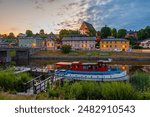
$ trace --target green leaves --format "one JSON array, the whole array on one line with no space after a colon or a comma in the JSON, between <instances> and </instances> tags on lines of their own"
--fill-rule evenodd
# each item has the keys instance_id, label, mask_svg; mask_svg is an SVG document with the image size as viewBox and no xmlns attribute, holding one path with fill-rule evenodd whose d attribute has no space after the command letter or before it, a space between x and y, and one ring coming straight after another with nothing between
<instances>
[{"instance_id":1,"label":"green leaves","mask_svg":"<svg viewBox=\"0 0 150 117\"><path fill-rule=\"evenodd\" d=\"M61 52L67 54L71 52L71 46L69 45L63 45L61 49L63 51Z\"/></svg>"}]
</instances>

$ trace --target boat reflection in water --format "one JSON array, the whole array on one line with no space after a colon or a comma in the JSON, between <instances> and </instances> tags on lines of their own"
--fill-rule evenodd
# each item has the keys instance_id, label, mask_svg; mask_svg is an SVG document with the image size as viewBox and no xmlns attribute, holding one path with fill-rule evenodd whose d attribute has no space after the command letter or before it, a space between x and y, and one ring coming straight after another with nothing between
<instances>
[{"instance_id":1,"label":"boat reflection in water","mask_svg":"<svg viewBox=\"0 0 150 117\"><path fill-rule=\"evenodd\" d=\"M57 69L55 73L56 77L63 77L70 80L80 80L97 81L124 81L129 79L129 76L127 74L126 68L124 65L121 70L119 67L115 66L108 65L112 62L111 61L110 59L105 61L103 60L101 60L96 63L91 63L73 62L62 62L56 63L56 67Z\"/></svg>"}]
</instances>

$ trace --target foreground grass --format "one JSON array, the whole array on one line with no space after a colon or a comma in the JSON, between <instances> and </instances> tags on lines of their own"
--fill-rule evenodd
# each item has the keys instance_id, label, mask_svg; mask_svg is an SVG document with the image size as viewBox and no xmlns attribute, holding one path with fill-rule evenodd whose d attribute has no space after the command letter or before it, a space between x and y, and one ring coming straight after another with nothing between
<instances>
[{"instance_id":1,"label":"foreground grass","mask_svg":"<svg viewBox=\"0 0 150 117\"><path fill-rule=\"evenodd\" d=\"M34 100L37 98L34 96L22 96L14 94L8 93L10 92L5 92L1 91L0 94L0 100Z\"/></svg>"},{"instance_id":2,"label":"foreground grass","mask_svg":"<svg viewBox=\"0 0 150 117\"><path fill-rule=\"evenodd\" d=\"M136 73L132 75L130 81L128 82L102 82L82 81L76 81L70 82L66 81L62 83L63 82L56 82L56 84L52 85L48 85L47 91L39 94L38 95L28 96L21 96L19 95L6 92L0 92L0 100L150 100L150 74L142 72L136 72Z\"/></svg>"}]
</instances>

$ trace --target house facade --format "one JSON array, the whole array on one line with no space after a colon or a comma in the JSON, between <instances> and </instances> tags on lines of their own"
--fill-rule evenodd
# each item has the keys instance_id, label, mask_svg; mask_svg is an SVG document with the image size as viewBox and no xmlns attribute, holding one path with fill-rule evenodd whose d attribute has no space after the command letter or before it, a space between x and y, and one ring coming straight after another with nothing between
<instances>
[{"instance_id":1,"label":"house facade","mask_svg":"<svg viewBox=\"0 0 150 117\"><path fill-rule=\"evenodd\" d=\"M80 28L80 34L90 36L96 36L96 31L92 24L85 22L83 22Z\"/></svg>"},{"instance_id":2,"label":"house facade","mask_svg":"<svg viewBox=\"0 0 150 117\"><path fill-rule=\"evenodd\" d=\"M136 39L138 38L137 32L133 31L127 31L126 38L130 37L134 37L132 38Z\"/></svg>"},{"instance_id":3,"label":"house facade","mask_svg":"<svg viewBox=\"0 0 150 117\"><path fill-rule=\"evenodd\" d=\"M57 49L56 42L55 40L51 38L47 38L46 41L46 49L49 50L56 50Z\"/></svg>"},{"instance_id":4,"label":"house facade","mask_svg":"<svg viewBox=\"0 0 150 117\"><path fill-rule=\"evenodd\" d=\"M143 41L140 43L140 45L141 47L146 48L150 48L150 39L148 39Z\"/></svg>"},{"instance_id":5,"label":"house facade","mask_svg":"<svg viewBox=\"0 0 150 117\"><path fill-rule=\"evenodd\" d=\"M73 50L94 50L95 49L96 41L96 37L64 37L62 40L62 45L71 45L71 46Z\"/></svg>"},{"instance_id":6,"label":"house facade","mask_svg":"<svg viewBox=\"0 0 150 117\"><path fill-rule=\"evenodd\" d=\"M107 51L128 51L130 47L130 42L128 40L119 38L118 39L116 38L107 38L109 39L104 39L100 41L100 50Z\"/></svg>"},{"instance_id":7,"label":"house facade","mask_svg":"<svg viewBox=\"0 0 150 117\"><path fill-rule=\"evenodd\" d=\"M32 37L23 37L25 38L20 38L18 39L19 43L19 47L28 48L43 48L44 46L44 42L42 38Z\"/></svg>"}]
</instances>

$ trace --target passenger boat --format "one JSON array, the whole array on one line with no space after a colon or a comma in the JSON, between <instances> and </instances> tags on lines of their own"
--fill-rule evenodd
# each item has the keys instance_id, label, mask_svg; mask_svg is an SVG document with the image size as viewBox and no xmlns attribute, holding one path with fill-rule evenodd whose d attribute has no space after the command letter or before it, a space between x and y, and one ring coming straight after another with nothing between
<instances>
[{"instance_id":1,"label":"passenger boat","mask_svg":"<svg viewBox=\"0 0 150 117\"><path fill-rule=\"evenodd\" d=\"M128 80L129 76L128 78L127 71L125 70L123 71L121 70L117 67L113 68L109 68L108 64L111 63L112 60L108 59L110 60L103 61L105 60L101 60L96 63L90 63L74 62L60 62L56 64L57 69L58 68L55 73L56 78L57 77L62 77L71 80L80 80L97 81L123 81Z\"/></svg>"}]
</instances>

